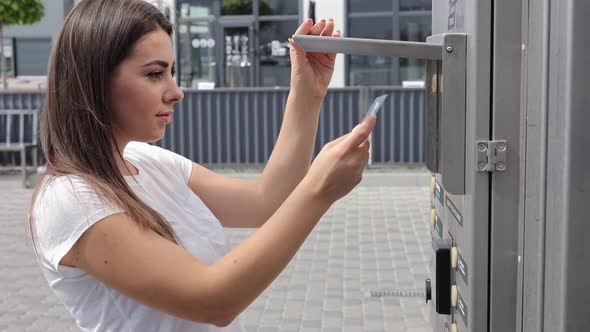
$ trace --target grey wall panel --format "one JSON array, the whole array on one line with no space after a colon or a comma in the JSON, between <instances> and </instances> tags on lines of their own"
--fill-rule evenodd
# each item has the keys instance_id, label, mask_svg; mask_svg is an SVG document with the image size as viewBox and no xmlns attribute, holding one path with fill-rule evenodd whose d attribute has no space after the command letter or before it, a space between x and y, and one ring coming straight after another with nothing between
<instances>
[{"instance_id":1,"label":"grey wall panel","mask_svg":"<svg viewBox=\"0 0 590 332\"><path fill-rule=\"evenodd\" d=\"M48 61L51 51L51 38L17 38L15 43L16 53L16 74L19 76L43 76L47 75Z\"/></svg>"},{"instance_id":2,"label":"grey wall panel","mask_svg":"<svg viewBox=\"0 0 590 332\"><path fill-rule=\"evenodd\" d=\"M590 324L590 299L587 295L590 288L590 225L587 221L587 207L590 200L590 179L587 165L590 161L589 149L590 145L590 114L587 108L590 102L587 85L590 69L588 65L590 46L587 42L588 38L590 3L584 0L552 0L550 17L551 25L550 35L549 70L547 165L547 182L545 254L545 294L544 325L545 331L588 331Z\"/></svg>"},{"instance_id":3,"label":"grey wall panel","mask_svg":"<svg viewBox=\"0 0 590 332\"><path fill-rule=\"evenodd\" d=\"M524 50L523 77L526 81L523 91L522 125L523 129L523 166L522 175L524 182L520 192L523 211L520 222L521 235L520 240L520 262L522 274L520 278L522 311L521 324L516 326L526 332L543 331L544 304L545 298L544 290L545 222L546 184L547 111L549 36L549 16L550 4L549 0L538 1L528 0L525 4L523 16L527 26L523 38Z\"/></svg>"},{"instance_id":4,"label":"grey wall panel","mask_svg":"<svg viewBox=\"0 0 590 332\"><path fill-rule=\"evenodd\" d=\"M288 89L254 88L245 89L186 90L184 100L176 106L174 119L167 129L164 138L156 144L176 152L202 164L262 164L266 162L278 136L288 95ZM349 132L360 120L375 97L386 93L390 94L388 101L379 114L378 125L372 136L372 163L424 163L424 90L395 87L382 87L366 88L352 87L346 88L330 89L322 105L314 153L317 154L326 143ZM0 93L0 109L40 109L42 102L41 92L20 93L14 92Z\"/></svg>"},{"instance_id":5,"label":"grey wall panel","mask_svg":"<svg viewBox=\"0 0 590 332\"><path fill-rule=\"evenodd\" d=\"M579 0L558 1L547 0L542 2L528 1L528 33L526 37L526 64L528 69L522 71L527 78L525 107L526 117L526 181L520 193L525 202L521 221L523 261L521 282L522 288L522 331L587 331L590 324L588 312L590 301L586 295L590 286L589 246L590 227L586 220L586 207L590 199L590 182L587 169L588 157L590 114L586 111L590 98L584 86L590 73L587 63L590 47L585 42L589 25L590 5L587 1Z\"/></svg>"}]
</instances>

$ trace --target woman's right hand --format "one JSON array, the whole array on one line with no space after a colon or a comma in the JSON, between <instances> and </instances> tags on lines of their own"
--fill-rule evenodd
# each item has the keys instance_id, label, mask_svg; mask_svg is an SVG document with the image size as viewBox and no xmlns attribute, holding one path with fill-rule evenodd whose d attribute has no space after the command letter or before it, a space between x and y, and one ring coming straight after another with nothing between
<instances>
[{"instance_id":1,"label":"woman's right hand","mask_svg":"<svg viewBox=\"0 0 590 332\"><path fill-rule=\"evenodd\" d=\"M359 184L362 179L362 173L368 161L370 144L368 138L376 123L376 117L374 114L355 127L351 132L328 143L324 146L313 162L306 176L303 181L312 194L319 199L331 204L343 197Z\"/></svg>"}]
</instances>

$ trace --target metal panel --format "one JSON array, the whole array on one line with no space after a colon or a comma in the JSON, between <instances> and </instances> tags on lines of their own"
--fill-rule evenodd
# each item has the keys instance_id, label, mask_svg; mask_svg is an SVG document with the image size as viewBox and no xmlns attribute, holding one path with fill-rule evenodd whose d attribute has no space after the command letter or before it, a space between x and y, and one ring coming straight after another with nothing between
<instances>
[{"instance_id":1,"label":"metal panel","mask_svg":"<svg viewBox=\"0 0 590 332\"><path fill-rule=\"evenodd\" d=\"M526 83L523 87L522 108L523 135L522 140L525 155L522 169L524 177L520 192L520 196L523 203L519 228L522 232L519 245L521 275L519 284L523 288L520 294L522 309L521 321L522 331L543 331L544 283L544 264L545 248L544 244L545 232L545 225L546 173L547 111L547 74L549 42L549 0L541 1L524 1L523 15L525 28L523 38L523 79Z\"/></svg>"},{"instance_id":2,"label":"metal panel","mask_svg":"<svg viewBox=\"0 0 590 332\"><path fill-rule=\"evenodd\" d=\"M442 180L447 191L456 194L464 194L465 164L465 91L466 85L465 81L466 57L466 36L462 34L439 34L428 37L427 42L442 45L443 51L441 64L433 64L427 65L431 75L436 74L436 79L431 77L428 81L428 88L433 89L432 83L434 83L441 102L431 101L431 105L439 107L435 110L429 110L437 114L431 117L429 124L434 126L428 130L433 131L430 142L440 148L436 155L438 161L430 171L443 173Z\"/></svg>"},{"instance_id":3,"label":"metal panel","mask_svg":"<svg viewBox=\"0 0 590 332\"><path fill-rule=\"evenodd\" d=\"M590 99L587 89L587 85L590 69L587 64L590 51L587 34L589 28L590 4L587 0L552 0L550 4L550 17L548 82L547 135L547 170L545 256L545 274L544 331L587 331L590 324L590 299L587 295L590 288L590 225L587 221L587 207L590 200L590 178L588 174L590 135L588 128L590 124L590 114L587 110Z\"/></svg>"},{"instance_id":4,"label":"metal panel","mask_svg":"<svg viewBox=\"0 0 590 332\"><path fill-rule=\"evenodd\" d=\"M461 309L455 308L450 316L434 315L432 320L434 332L446 331L444 327L456 323L459 331L488 331L488 306L489 202L489 175L476 172L475 163L475 150L470 142L490 139L490 112L491 88L490 84L492 20L492 3L488 1L451 0L442 2L433 1L433 35L450 32L465 33L467 37L466 50L465 131L465 145L455 148L465 154L464 168L465 172L465 195L454 195L447 192L444 187L440 185L443 199L440 203L433 194L432 200L445 228L453 239L453 243L461 254L463 264L469 272L464 278L456 271L453 277L462 301ZM441 175L436 176L437 182L441 184L445 175L443 170Z\"/></svg>"},{"instance_id":5,"label":"metal panel","mask_svg":"<svg viewBox=\"0 0 590 332\"><path fill-rule=\"evenodd\" d=\"M519 32L521 28L521 3L517 1L494 1L492 85L492 141L499 140L507 141L505 168L498 165L505 170L491 173L490 220L490 258L489 331L513 331L516 326L516 298L517 288L518 249L519 163L520 158L519 147L519 136L520 70L521 36ZM471 148L476 149L475 143Z\"/></svg>"}]
</instances>

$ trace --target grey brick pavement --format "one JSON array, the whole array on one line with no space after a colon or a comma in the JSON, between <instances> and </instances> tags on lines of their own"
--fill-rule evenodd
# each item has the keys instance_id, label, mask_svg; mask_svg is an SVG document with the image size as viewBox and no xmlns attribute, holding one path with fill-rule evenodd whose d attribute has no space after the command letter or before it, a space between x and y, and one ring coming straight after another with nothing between
<instances>
[{"instance_id":1,"label":"grey brick pavement","mask_svg":"<svg viewBox=\"0 0 590 332\"><path fill-rule=\"evenodd\" d=\"M396 296L371 296L371 292L381 292L386 295L403 295L401 291L416 290L421 293L428 268L430 239L428 224L429 204L425 173L417 180L415 171L412 178L401 176L397 170L395 174L366 174L363 183L329 210L292 261L277 279L241 316L248 331L393 331L424 332L431 331L428 321L429 310L422 297ZM0 176L0 331L78 331L73 320L48 287L33 257L30 244L25 244L25 216L32 191L20 188L19 177ZM227 230L230 245L235 246L254 230Z\"/></svg>"}]
</instances>

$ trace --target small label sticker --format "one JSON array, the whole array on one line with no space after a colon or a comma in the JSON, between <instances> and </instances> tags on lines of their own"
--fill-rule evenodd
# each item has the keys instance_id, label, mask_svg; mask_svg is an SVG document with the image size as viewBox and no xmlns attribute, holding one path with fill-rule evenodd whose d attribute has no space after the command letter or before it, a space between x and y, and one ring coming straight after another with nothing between
<instances>
[{"instance_id":1,"label":"small label sticker","mask_svg":"<svg viewBox=\"0 0 590 332\"><path fill-rule=\"evenodd\" d=\"M466 327L468 327L468 310L466 305L465 302L461 296L459 292L457 292L458 297L457 306L459 313L462 318L464 322Z\"/></svg>"},{"instance_id":2,"label":"small label sticker","mask_svg":"<svg viewBox=\"0 0 590 332\"><path fill-rule=\"evenodd\" d=\"M467 264L464 259L459 252L458 255L457 269L459 272L459 273L467 286L468 283L468 268Z\"/></svg>"},{"instance_id":3,"label":"small label sticker","mask_svg":"<svg viewBox=\"0 0 590 332\"><path fill-rule=\"evenodd\" d=\"M436 221L435 223L435 227L434 227L440 238L444 237L443 236L443 225L441 219L435 214Z\"/></svg>"},{"instance_id":4,"label":"small label sticker","mask_svg":"<svg viewBox=\"0 0 590 332\"><path fill-rule=\"evenodd\" d=\"M458 210L449 198L447 194L446 199L446 206L447 206L449 210L461 226L463 226L463 221L461 213Z\"/></svg>"},{"instance_id":5,"label":"small label sticker","mask_svg":"<svg viewBox=\"0 0 590 332\"><path fill-rule=\"evenodd\" d=\"M444 191L442 188L442 186L437 182L439 181L435 181L435 196L444 207Z\"/></svg>"}]
</instances>

